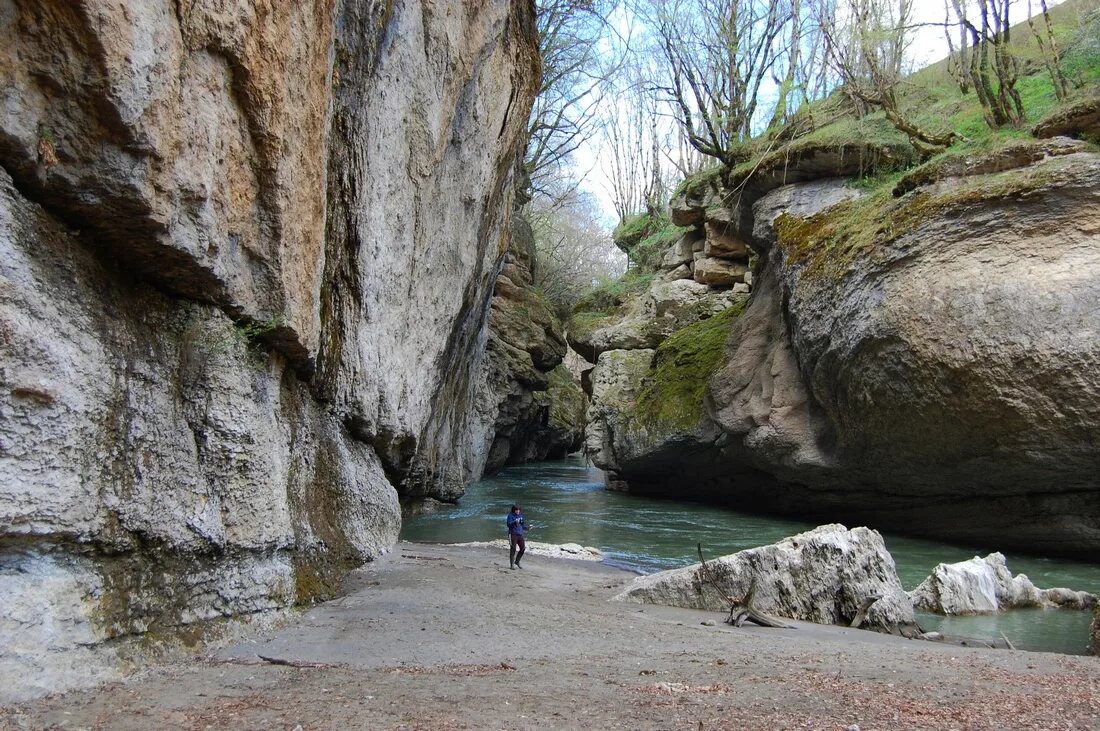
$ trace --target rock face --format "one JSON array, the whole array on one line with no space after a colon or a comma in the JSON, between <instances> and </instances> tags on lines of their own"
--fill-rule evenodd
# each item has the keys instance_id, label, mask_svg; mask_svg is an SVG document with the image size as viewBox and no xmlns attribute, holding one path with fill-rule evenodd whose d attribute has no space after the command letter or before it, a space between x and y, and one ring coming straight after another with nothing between
<instances>
[{"instance_id":1,"label":"rock face","mask_svg":"<svg viewBox=\"0 0 1100 731\"><path fill-rule=\"evenodd\" d=\"M728 611L727 595L742 600L753 589L754 608L761 613L824 624L850 625L865 601L878 597L870 606L863 626L887 632L912 632L915 628L913 608L897 576L894 562L878 532L865 528L849 529L832 523L772 544L707 561L708 571L704 571L700 564L638 577L616 600L666 605L713 611Z\"/></svg>"},{"instance_id":2,"label":"rock face","mask_svg":"<svg viewBox=\"0 0 1100 731\"><path fill-rule=\"evenodd\" d=\"M975 557L967 561L953 564L939 564L928 578L908 595L917 609L946 615L961 615L991 613L1016 608L1063 607L1073 609L1090 609L1096 605L1097 597L1089 593L1060 588L1043 590L1038 588L1023 574L1013 576L1007 567L1005 557L999 553L993 553L983 558Z\"/></svg>"},{"instance_id":3,"label":"rock face","mask_svg":"<svg viewBox=\"0 0 1100 731\"><path fill-rule=\"evenodd\" d=\"M933 163L906 176L907 189L861 192L828 175L840 153L790 159L789 167L749 180L736 210L721 214L758 256L749 305L728 323L724 351L714 368L701 369L705 381L695 402L700 421L713 425L677 445L684 458L658 453L610 453L605 465L618 487L651 494L721 501L752 509L811 517L856 520L883 529L1088 558L1100 548L1100 492L1095 488L1100 456L1092 436L1100 424L1100 334L1092 324L1100 305L1100 156L1073 141L1041 142L980 158ZM676 221L706 221L715 209L704 195L672 201ZM647 442L657 446L682 433L681 425L649 425ZM656 372L649 390L660 390Z\"/></svg>"},{"instance_id":4,"label":"rock face","mask_svg":"<svg viewBox=\"0 0 1100 731\"><path fill-rule=\"evenodd\" d=\"M249 615L326 595L343 570L390 548L400 527L399 494L451 497L461 490L475 462L466 434L492 284L508 230L512 166L536 84L538 64L531 8L524 2L461 4L441 15L432 4L371 2L76 3L18 2L0 14L0 68L5 79L0 108L0 394L0 530L5 548L0 551L0 663L11 699L87 681L139 648L145 632L161 637L215 618Z\"/></svg>"},{"instance_id":5,"label":"rock face","mask_svg":"<svg viewBox=\"0 0 1100 731\"><path fill-rule=\"evenodd\" d=\"M533 286L534 242L529 226L520 216L516 216L510 248L495 285L489 321L489 339L479 384L478 406L484 437L480 451L484 456L484 465L476 474L492 475L506 465L564 457L582 446L586 398L579 384L563 363L567 347L560 323L547 302Z\"/></svg>"}]
</instances>

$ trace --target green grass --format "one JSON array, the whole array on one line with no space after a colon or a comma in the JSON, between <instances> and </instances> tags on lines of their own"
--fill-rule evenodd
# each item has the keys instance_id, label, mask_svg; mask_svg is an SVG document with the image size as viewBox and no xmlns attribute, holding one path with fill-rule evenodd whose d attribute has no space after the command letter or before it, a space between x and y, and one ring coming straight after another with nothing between
<instances>
[{"instance_id":1,"label":"green grass","mask_svg":"<svg viewBox=\"0 0 1100 731\"><path fill-rule=\"evenodd\" d=\"M653 230L654 222L648 213L629 216L620 223L612 233L612 239L616 246L627 253Z\"/></svg>"},{"instance_id":2,"label":"green grass","mask_svg":"<svg viewBox=\"0 0 1100 731\"><path fill-rule=\"evenodd\" d=\"M576 320L577 314L590 313L609 315L617 313L620 308L632 299L648 289L655 276L652 272L644 272L637 269L630 269L621 277L617 279L602 278L596 286L579 300L574 307L571 322Z\"/></svg>"},{"instance_id":3,"label":"green grass","mask_svg":"<svg viewBox=\"0 0 1100 731\"><path fill-rule=\"evenodd\" d=\"M717 190L721 183L723 175L726 169L724 165L719 164L706 167L681 181L672 194L673 199L685 195L690 198L697 198L701 197L711 190Z\"/></svg>"},{"instance_id":4,"label":"green grass","mask_svg":"<svg viewBox=\"0 0 1100 731\"><path fill-rule=\"evenodd\" d=\"M636 414L638 423L645 427L690 429L696 425L703 416L703 399L707 384L719 366L732 323L744 310L745 302L741 302L716 315L688 326L674 333L659 346L654 357L653 370L643 381L636 400Z\"/></svg>"}]
</instances>

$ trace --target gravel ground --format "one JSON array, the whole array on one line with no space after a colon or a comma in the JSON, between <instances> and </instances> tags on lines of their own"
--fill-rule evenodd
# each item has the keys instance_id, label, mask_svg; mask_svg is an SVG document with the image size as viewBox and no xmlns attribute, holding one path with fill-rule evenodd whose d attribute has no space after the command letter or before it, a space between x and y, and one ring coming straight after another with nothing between
<instances>
[{"instance_id":1,"label":"gravel ground","mask_svg":"<svg viewBox=\"0 0 1100 731\"><path fill-rule=\"evenodd\" d=\"M483 548L401 544L388 556L350 575L341 598L315 607L279 629L193 659L146 671L125 682L0 709L0 728L205 729L825 729L1075 729L1100 729L1100 659L1010 651L980 650L802 623L789 630L725 626L720 615L607 601L632 579L630 574L589 562L527 556L523 570L508 570L507 552Z\"/></svg>"}]
</instances>

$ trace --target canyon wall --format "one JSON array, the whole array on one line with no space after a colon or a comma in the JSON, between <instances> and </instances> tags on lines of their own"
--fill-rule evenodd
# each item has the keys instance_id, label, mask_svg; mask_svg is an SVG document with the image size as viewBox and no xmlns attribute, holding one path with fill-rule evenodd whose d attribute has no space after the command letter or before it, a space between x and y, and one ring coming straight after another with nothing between
<instances>
[{"instance_id":1,"label":"canyon wall","mask_svg":"<svg viewBox=\"0 0 1100 731\"><path fill-rule=\"evenodd\" d=\"M708 226L720 226L756 253L751 297L745 307L703 317L669 335L650 322L630 329L659 335L641 343L618 338L631 316L586 336L598 346L588 433L588 449L613 486L639 493L719 502L744 509L862 523L884 530L1088 558L1100 548L1100 455L1094 436L1100 424L1100 224L1100 156L1085 142L1062 138L1010 141L989 152L945 156L913 168L886 187L851 183L875 164L901 168L901 150L861 143L805 146L763 158L741 179L734 173L686 191L673 202L673 219L696 227L700 238ZM660 301L672 270L658 277L644 298ZM683 251L674 247L665 259L669 269Z\"/></svg>"},{"instance_id":2,"label":"canyon wall","mask_svg":"<svg viewBox=\"0 0 1100 731\"><path fill-rule=\"evenodd\" d=\"M328 595L345 569L390 549L400 527L399 497L456 497L483 461L469 438L493 285L509 237L513 168L540 73L532 5L524 0L442 3L412 0L275 1L155 0L133 3L3 0L0 4L0 167L0 587L0 669L12 682L6 697L22 697L111 676L162 638L208 634L221 618L255 615Z\"/></svg>"}]
</instances>

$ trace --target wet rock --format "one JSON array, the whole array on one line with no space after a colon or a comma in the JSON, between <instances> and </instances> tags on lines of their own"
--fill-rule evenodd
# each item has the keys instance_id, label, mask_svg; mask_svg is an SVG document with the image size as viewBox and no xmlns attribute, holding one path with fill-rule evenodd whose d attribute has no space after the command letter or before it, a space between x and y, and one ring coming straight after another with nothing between
<instances>
[{"instance_id":1,"label":"wet rock","mask_svg":"<svg viewBox=\"0 0 1100 731\"><path fill-rule=\"evenodd\" d=\"M705 571L699 564L640 577L615 599L622 601L658 604L713 611L728 611L728 596L743 601L752 589L754 609L764 614L825 624L849 625L866 603L874 599L866 613L866 627L889 632L900 632L915 625L913 608L898 579L894 562L878 532L865 528L849 529L832 523L769 545L709 560Z\"/></svg>"}]
</instances>

